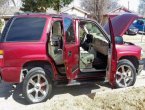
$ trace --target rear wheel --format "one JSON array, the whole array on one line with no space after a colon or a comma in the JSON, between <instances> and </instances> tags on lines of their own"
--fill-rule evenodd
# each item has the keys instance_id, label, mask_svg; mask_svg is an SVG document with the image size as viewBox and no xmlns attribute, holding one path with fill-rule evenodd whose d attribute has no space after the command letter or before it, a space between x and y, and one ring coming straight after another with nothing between
<instances>
[{"instance_id":1,"label":"rear wheel","mask_svg":"<svg viewBox=\"0 0 145 110\"><path fill-rule=\"evenodd\" d=\"M118 64L116 76L116 87L119 88L123 88L131 86L133 86L136 80L136 73L134 65L128 60L120 60Z\"/></svg>"},{"instance_id":2,"label":"rear wheel","mask_svg":"<svg viewBox=\"0 0 145 110\"><path fill-rule=\"evenodd\" d=\"M47 100L50 96L52 89L52 84L50 79L49 78L49 77L42 68L36 67L32 69L31 69L28 74L25 78L24 82L23 83L23 94L26 100L30 103L39 103Z\"/></svg>"}]
</instances>

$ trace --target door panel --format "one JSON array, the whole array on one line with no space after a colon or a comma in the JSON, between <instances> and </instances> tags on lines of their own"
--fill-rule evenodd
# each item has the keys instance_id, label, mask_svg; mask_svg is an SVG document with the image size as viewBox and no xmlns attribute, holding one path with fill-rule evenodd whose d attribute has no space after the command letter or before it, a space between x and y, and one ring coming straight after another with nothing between
<instances>
[{"instance_id":1,"label":"door panel","mask_svg":"<svg viewBox=\"0 0 145 110\"><path fill-rule=\"evenodd\" d=\"M112 25L110 18L109 20L109 25L111 38L110 49L108 51L108 67L107 76L109 81L112 86L116 85L115 84L116 77L117 63L117 54L115 44L115 38Z\"/></svg>"},{"instance_id":2,"label":"door panel","mask_svg":"<svg viewBox=\"0 0 145 110\"><path fill-rule=\"evenodd\" d=\"M63 17L64 34L64 48L63 46L64 50L63 48L64 52L63 50L64 54L64 61L66 70L66 74L68 79L72 80L76 78L77 78L77 74L79 73L79 46L76 42L75 29L74 31L75 27L74 29L75 25L75 23L72 18L68 17L65 16L66 17Z\"/></svg>"}]
</instances>

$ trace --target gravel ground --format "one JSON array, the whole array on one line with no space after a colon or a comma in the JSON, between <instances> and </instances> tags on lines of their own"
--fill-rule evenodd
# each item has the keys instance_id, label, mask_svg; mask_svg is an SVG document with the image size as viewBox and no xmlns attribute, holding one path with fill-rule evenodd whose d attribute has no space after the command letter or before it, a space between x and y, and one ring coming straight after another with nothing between
<instances>
[{"instance_id":1,"label":"gravel ground","mask_svg":"<svg viewBox=\"0 0 145 110\"><path fill-rule=\"evenodd\" d=\"M103 109L108 110L143 110L145 109L144 104L145 106L145 72L144 70L140 76L138 76L135 86L128 89L116 89L112 90L108 84L100 83L101 84L91 85L74 86L70 87L59 87L55 88L54 93L52 98L46 102L38 104L32 105L28 105L28 104L22 96L21 91L22 86L20 84L14 91L11 85L9 84L4 83L0 84L0 110L47 110L49 107L49 110L99 110ZM136 109L139 108L141 109Z\"/></svg>"},{"instance_id":2,"label":"gravel ground","mask_svg":"<svg viewBox=\"0 0 145 110\"><path fill-rule=\"evenodd\" d=\"M145 70L143 70L140 76L138 76L136 83L133 87L122 89L118 89L112 90L109 85L104 83L100 83L93 85L71 86L73 87L56 87L54 91L53 92L53 97L49 100L46 102L40 104L30 105L26 102L21 93L22 86L20 85L19 84L15 90L12 88L12 84L10 84L4 83L0 84L0 110L51 110L102 110L144 110L145 108ZM134 42L138 45L142 46L144 51L145 51L145 39L143 38L142 44L141 41L141 35L137 35L139 36L128 36L124 37L125 41L129 41Z\"/></svg>"}]
</instances>

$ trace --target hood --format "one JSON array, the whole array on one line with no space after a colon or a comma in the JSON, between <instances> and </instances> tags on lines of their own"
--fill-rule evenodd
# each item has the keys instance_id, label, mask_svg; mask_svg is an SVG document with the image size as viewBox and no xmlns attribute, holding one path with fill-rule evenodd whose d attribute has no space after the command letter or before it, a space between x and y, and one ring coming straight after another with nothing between
<instances>
[{"instance_id":1,"label":"hood","mask_svg":"<svg viewBox=\"0 0 145 110\"><path fill-rule=\"evenodd\" d=\"M112 19L111 20L113 28L114 34L114 36L123 36L123 34L127 31L129 27L133 22L135 20L139 18L139 16L135 14L126 13L126 14L121 15L117 16ZM104 27L105 31L110 35L109 25L109 21Z\"/></svg>"}]
</instances>

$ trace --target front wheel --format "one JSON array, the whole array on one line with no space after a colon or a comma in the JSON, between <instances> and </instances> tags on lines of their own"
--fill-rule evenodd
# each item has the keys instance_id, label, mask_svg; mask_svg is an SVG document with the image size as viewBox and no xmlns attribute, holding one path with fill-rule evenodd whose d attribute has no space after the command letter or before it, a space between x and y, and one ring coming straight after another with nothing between
<instances>
[{"instance_id":1,"label":"front wheel","mask_svg":"<svg viewBox=\"0 0 145 110\"><path fill-rule=\"evenodd\" d=\"M125 60L120 60L117 67L116 78L116 87L119 88L123 88L131 86L133 86L136 80L136 71L134 65L128 60L127 60L123 59Z\"/></svg>"},{"instance_id":2,"label":"front wheel","mask_svg":"<svg viewBox=\"0 0 145 110\"><path fill-rule=\"evenodd\" d=\"M49 97L51 93L52 89L52 84L50 79L49 78L49 77L42 68L36 67L32 69L31 69L28 74L25 78L23 84L23 94L26 100L30 103L39 103L47 100Z\"/></svg>"}]
</instances>

